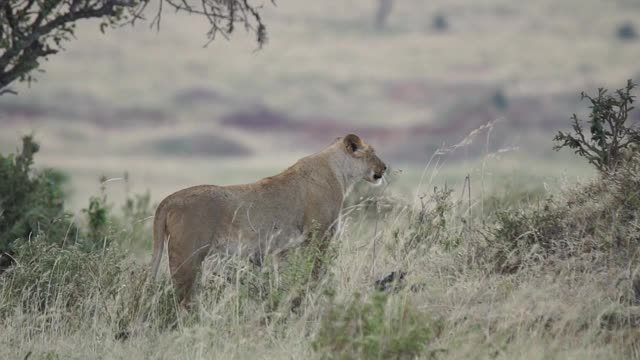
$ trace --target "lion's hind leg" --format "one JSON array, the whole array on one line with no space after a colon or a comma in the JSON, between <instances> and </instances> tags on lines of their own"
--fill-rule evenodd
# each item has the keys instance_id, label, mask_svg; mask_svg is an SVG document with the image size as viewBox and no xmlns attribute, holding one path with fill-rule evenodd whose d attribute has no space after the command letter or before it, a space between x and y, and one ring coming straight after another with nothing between
<instances>
[{"instance_id":1,"label":"lion's hind leg","mask_svg":"<svg viewBox=\"0 0 640 360\"><path fill-rule=\"evenodd\" d=\"M207 254L209 247L208 245L204 245L198 248L192 249L187 249L176 247L169 245L169 255L170 269L174 283L178 300L183 307L188 307L192 301L196 280L201 269L202 263Z\"/></svg>"}]
</instances>

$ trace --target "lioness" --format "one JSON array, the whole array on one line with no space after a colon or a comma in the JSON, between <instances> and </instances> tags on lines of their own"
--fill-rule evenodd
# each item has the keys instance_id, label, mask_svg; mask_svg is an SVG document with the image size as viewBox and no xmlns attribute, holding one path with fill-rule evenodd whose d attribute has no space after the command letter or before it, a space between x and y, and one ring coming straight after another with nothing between
<instances>
[{"instance_id":1,"label":"lioness","mask_svg":"<svg viewBox=\"0 0 640 360\"><path fill-rule=\"evenodd\" d=\"M352 186L362 178L374 184L380 182L387 168L384 162L379 159L373 148L355 135L349 134L336 140L324 150L299 160L293 165L279 174L249 184L228 186L202 185L179 190L165 198L156 209L153 228L152 276L156 276L162 255L165 239L168 243L169 266L180 301L184 305L189 302L195 280L201 264L207 254L216 253L224 256L233 255L257 257L280 252L304 242L313 222L321 233L333 228L339 218L344 198Z\"/></svg>"}]
</instances>

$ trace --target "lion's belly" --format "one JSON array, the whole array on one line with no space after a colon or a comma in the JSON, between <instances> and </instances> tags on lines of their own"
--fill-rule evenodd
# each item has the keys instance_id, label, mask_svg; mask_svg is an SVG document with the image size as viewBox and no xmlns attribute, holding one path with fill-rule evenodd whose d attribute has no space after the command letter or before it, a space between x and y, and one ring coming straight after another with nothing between
<instances>
[{"instance_id":1,"label":"lion's belly","mask_svg":"<svg viewBox=\"0 0 640 360\"><path fill-rule=\"evenodd\" d=\"M285 248L296 245L302 241L303 227L303 221L302 214L292 217L287 214L259 203L252 203L240 202L232 209L226 209L232 215L226 223L221 224L214 234L213 243L213 251L230 255L250 256L259 253L264 255L273 253Z\"/></svg>"}]
</instances>

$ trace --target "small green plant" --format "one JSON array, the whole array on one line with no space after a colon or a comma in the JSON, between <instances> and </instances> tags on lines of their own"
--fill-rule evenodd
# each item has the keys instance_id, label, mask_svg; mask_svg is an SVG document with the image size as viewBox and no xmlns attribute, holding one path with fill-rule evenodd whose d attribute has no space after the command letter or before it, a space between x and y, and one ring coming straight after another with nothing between
<instances>
[{"instance_id":1,"label":"small green plant","mask_svg":"<svg viewBox=\"0 0 640 360\"><path fill-rule=\"evenodd\" d=\"M50 169L39 171L33 170L34 156L41 148L34 140L32 135L22 137L22 148L19 152L5 156L0 154L0 258L2 253L12 254L16 244L41 233L46 234L47 241L61 243L68 237L72 238L77 230L72 223L71 215L65 211L63 186L67 179L64 173ZM0 263L0 273L4 266Z\"/></svg>"},{"instance_id":2,"label":"small green plant","mask_svg":"<svg viewBox=\"0 0 640 360\"><path fill-rule=\"evenodd\" d=\"M313 349L326 359L408 359L415 358L427 348L429 342L438 332L439 325L427 316L416 309L407 298L399 296L393 297L386 293L376 292L365 298L356 293L353 298L345 303L332 302L322 319L321 324L312 344Z\"/></svg>"},{"instance_id":3,"label":"small green plant","mask_svg":"<svg viewBox=\"0 0 640 360\"><path fill-rule=\"evenodd\" d=\"M114 242L134 250L146 250L150 247L152 234L149 221L153 215L153 208L151 204L151 196L148 191L142 194L130 194L128 189L129 175L125 172L123 178L126 185L126 196L119 212L113 210L114 204L110 202L106 194L106 185L109 181L106 176L100 176L100 195L90 197L88 206L81 211L86 215L86 230L80 240L83 249L90 251L98 250Z\"/></svg>"},{"instance_id":4,"label":"small green plant","mask_svg":"<svg viewBox=\"0 0 640 360\"><path fill-rule=\"evenodd\" d=\"M150 193L148 191L142 194L127 195L126 199L121 208L121 216L113 220L121 230L118 236L121 243L125 242L130 247L135 247L146 250L151 247L152 233L150 224L153 222L147 220L152 219L154 206L152 206Z\"/></svg>"},{"instance_id":5,"label":"small green plant","mask_svg":"<svg viewBox=\"0 0 640 360\"><path fill-rule=\"evenodd\" d=\"M580 98L589 100L591 112L588 119L589 133L585 134L582 121L573 113L572 120L573 133L559 132L554 139L556 143L554 149L559 150L565 147L573 149L575 153L585 158L600 172L605 173L615 170L625 156L625 152L628 148L637 150L640 146L640 132L637 126L627 123L629 113L632 109L635 96L631 94L636 85L632 80L628 80L626 87L615 91L615 95L610 95L606 89L599 87L597 96L593 97L583 92Z\"/></svg>"},{"instance_id":6,"label":"small green plant","mask_svg":"<svg viewBox=\"0 0 640 360\"><path fill-rule=\"evenodd\" d=\"M59 360L60 358L58 354L56 352L52 351L48 351L41 354L40 355L38 359L41 360Z\"/></svg>"},{"instance_id":7,"label":"small green plant","mask_svg":"<svg viewBox=\"0 0 640 360\"><path fill-rule=\"evenodd\" d=\"M82 212L86 214L87 218L86 230L80 240L79 246L86 251L94 251L102 249L109 245L114 237L109 227L112 222L111 206L108 202L106 191L106 185L108 180L106 176L102 175L99 180L100 182L100 196L91 196L89 200L89 204L87 208L83 208Z\"/></svg>"},{"instance_id":8,"label":"small green plant","mask_svg":"<svg viewBox=\"0 0 640 360\"><path fill-rule=\"evenodd\" d=\"M109 210L105 203L105 198L91 197L89 201L89 206L81 211L87 214L88 222L88 238L93 242L99 242L106 236L105 232L107 227Z\"/></svg>"}]
</instances>

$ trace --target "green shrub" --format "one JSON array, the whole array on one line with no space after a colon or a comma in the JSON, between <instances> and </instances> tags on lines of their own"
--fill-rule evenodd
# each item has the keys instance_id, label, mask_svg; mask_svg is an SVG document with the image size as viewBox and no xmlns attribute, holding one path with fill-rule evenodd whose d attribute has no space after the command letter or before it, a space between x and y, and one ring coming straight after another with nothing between
<instances>
[{"instance_id":1,"label":"green shrub","mask_svg":"<svg viewBox=\"0 0 640 360\"><path fill-rule=\"evenodd\" d=\"M640 229L636 226L640 215L640 160L637 153L640 148L640 130L635 126L627 123L634 99L631 92L636 85L629 79L626 88L617 90L614 96L608 95L606 89L599 89L597 97L581 94L591 102L590 126L589 135L585 135L581 121L573 114L573 134L560 132L555 138L557 148L570 147L600 171L600 176L591 183L561 194L561 199L545 199L540 205L500 210L494 212L495 221L485 226L486 232L481 232L487 240L480 248L480 254L475 254L475 259L483 259L494 271L511 273L520 270L525 264L537 264L583 256L613 260L621 263L635 255L640 244Z\"/></svg>"},{"instance_id":2,"label":"green shrub","mask_svg":"<svg viewBox=\"0 0 640 360\"><path fill-rule=\"evenodd\" d=\"M100 195L90 197L88 207L81 210L86 214L86 228L78 242L81 248L86 251L97 251L115 242L132 250L142 250L147 251L151 246L152 233L150 220L153 216L153 208L151 204L151 197L149 192L142 194L130 194L128 190L123 204L118 212L113 210L114 204L110 202L106 195L106 186L107 178L103 175L100 179ZM126 172L123 180L128 184L129 178Z\"/></svg>"},{"instance_id":3,"label":"green shrub","mask_svg":"<svg viewBox=\"0 0 640 360\"><path fill-rule=\"evenodd\" d=\"M415 308L407 298L401 297L394 297L382 292L377 292L366 298L362 298L357 292L354 297L345 303L331 303L321 321L320 327L312 343L313 349L321 354L323 358L334 359L406 359L415 358L427 348L428 343L439 331L439 324Z\"/></svg>"},{"instance_id":4,"label":"green shrub","mask_svg":"<svg viewBox=\"0 0 640 360\"><path fill-rule=\"evenodd\" d=\"M487 240L479 249L480 253L475 255L475 259L484 259L491 269L500 272L512 273L521 269L523 265L566 259L587 254L597 257L608 255L617 262L621 263L637 255L640 243L640 228L636 225L640 215L640 158L635 157L621 162L616 171L599 177L591 183L561 194L562 198L548 198L537 205L499 211L494 214L494 221L487 223L481 232Z\"/></svg>"},{"instance_id":5,"label":"green shrub","mask_svg":"<svg viewBox=\"0 0 640 360\"><path fill-rule=\"evenodd\" d=\"M5 253L12 254L17 243L42 233L46 234L47 241L63 244L66 239L75 237L77 230L72 223L71 215L64 210L64 193L62 187L67 178L63 173L50 169L39 171L33 171L34 156L39 150L39 145L34 141L32 136L24 136L22 140L22 149L18 154L0 155L0 254Z\"/></svg>"},{"instance_id":6,"label":"green shrub","mask_svg":"<svg viewBox=\"0 0 640 360\"><path fill-rule=\"evenodd\" d=\"M580 98L589 100L591 112L588 119L589 128L589 135L585 134L583 127L583 121L573 114L572 119L573 133L559 132L554 139L556 143L554 149L559 150L565 147L573 149L575 153L583 157L598 170L603 173L614 171L625 157L625 153L629 151L638 151L640 147L640 131L636 124L627 123L629 113L633 108L634 96L630 93L637 86L629 79L626 87L615 91L615 95L609 95L607 89L599 88L597 96L593 97L583 92Z\"/></svg>"},{"instance_id":7,"label":"green shrub","mask_svg":"<svg viewBox=\"0 0 640 360\"><path fill-rule=\"evenodd\" d=\"M108 203L104 189L104 179L101 179L101 195L90 198L88 206L83 211L86 216L86 226L76 226L73 216L64 209L64 196L63 186L69 178L59 170L49 169L38 171L33 170L34 156L40 148L31 135L22 138L22 149L18 154L0 155L0 273L14 261L14 248L29 238L37 236L49 243L61 245L74 245L86 252L99 251L114 241L145 239L138 242L149 245L151 234L143 220L152 214L149 194L128 196L122 210L122 216L115 216L111 211L112 205Z\"/></svg>"}]
</instances>

